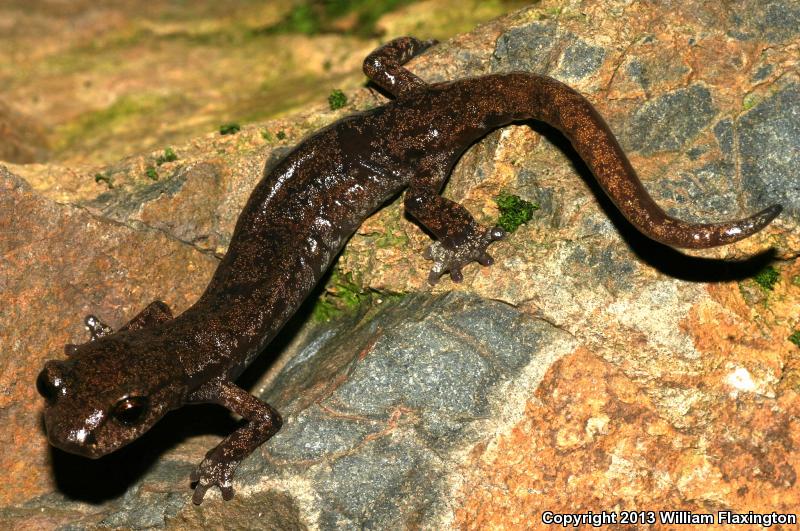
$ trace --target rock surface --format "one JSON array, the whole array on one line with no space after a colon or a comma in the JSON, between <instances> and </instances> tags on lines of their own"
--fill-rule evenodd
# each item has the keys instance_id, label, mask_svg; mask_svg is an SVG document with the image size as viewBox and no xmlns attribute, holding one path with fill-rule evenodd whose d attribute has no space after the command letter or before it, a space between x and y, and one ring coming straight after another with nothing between
<instances>
[{"instance_id":1,"label":"rock surface","mask_svg":"<svg viewBox=\"0 0 800 531\"><path fill-rule=\"evenodd\" d=\"M365 222L342 256L324 297L342 301L353 288L367 304L320 324L305 308L240 382L275 405L287 418L283 430L242 464L231 503L212 492L200 507L191 505L188 473L204 452L235 426L231 418L217 408L195 407L173 413L138 442L95 463L46 448L33 381L44 360L61 356L61 344L82 340L81 317L91 311L118 325L156 297L181 311L199 294L226 246L237 214L264 165L308 133L346 113L317 110L264 126L287 137L267 141L255 127L227 137L210 136L177 148L181 159L160 166L158 182L143 175L152 155L134 156L106 169L115 185L107 190L79 172L64 182L39 186L37 192L8 170L0 171L0 273L2 365L0 420L4 424L0 521L3 527L79 529L99 527L140 528L517 528L541 527L541 512L669 510L797 513L800 496L800 339L788 340L800 327L800 185L799 9L795 1L752 1L733 11L701 1L662 5L615 1L559 3L551 0L507 16L436 47L412 65L428 81L518 69L549 74L569 82L593 101L617 134L652 194L672 213L692 220L719 220L743 215L779 199L787 210L769 229L737 245L692 256L654 244L638 234L607 202L563 139L545 126L516 125L490 134L465 155L446 190L487 224L498 216L491 198L504 189L540 204L535 219L493 247L495 266L466 268L464 283L426 287L425 237L395 202ZM365 90L352 95L353 109L376 105L378 97ZM9 166L31 180L53 168Z\"/></svg>"}]
</instances>

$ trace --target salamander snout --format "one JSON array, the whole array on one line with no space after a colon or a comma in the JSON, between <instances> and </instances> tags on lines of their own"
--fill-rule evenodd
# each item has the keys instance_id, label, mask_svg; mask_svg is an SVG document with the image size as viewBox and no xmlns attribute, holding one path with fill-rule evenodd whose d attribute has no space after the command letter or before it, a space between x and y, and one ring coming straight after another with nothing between
<instances>
[{"instance_id":1,"label":"salamander snout","mask_svg":"<svg viewBox=\"0 0 800 531\"><path fill-rule=\"evenodd\" d=\"M65 395L67 391L66 376L66 370L62 362L55 361L48 361L45 366L39 374L36 381L36 388L40 395L50 404L54 402L60 397Z\"/></svg>"}]
</instances>

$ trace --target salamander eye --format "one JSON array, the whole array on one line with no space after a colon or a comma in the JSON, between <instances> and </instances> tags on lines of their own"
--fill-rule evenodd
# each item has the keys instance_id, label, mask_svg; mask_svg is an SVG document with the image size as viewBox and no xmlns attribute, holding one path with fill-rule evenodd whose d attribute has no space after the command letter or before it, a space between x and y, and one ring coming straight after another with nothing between
<instances>
[{"instance_id":1,"label":"salamander eye","mask_svg":"<svg viewBox=\"0 0 800 531\"><path fill-rule=\"evenodd\" d=\"M132 426L142 421L147 410L147 399L144 397L134 397L122 398L114 407L112 413L113 417L122 424L128 426Z\"/></svg>"}]
</instances>

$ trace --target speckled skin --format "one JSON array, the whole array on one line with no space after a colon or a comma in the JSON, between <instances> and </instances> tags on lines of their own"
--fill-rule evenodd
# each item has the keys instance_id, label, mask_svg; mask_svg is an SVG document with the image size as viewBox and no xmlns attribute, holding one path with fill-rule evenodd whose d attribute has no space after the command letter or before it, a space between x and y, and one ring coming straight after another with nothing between
<instances>
[{"instance_id":1,"label":"speckled skin","mask_svg":"<svg viewBox=\"0 0 800 531\"><path fill-rule=\"evenodd\" d=\"M728 223L697 225L670 218L649 197L607 126L585 98L554 79L520 72L428 85L401 66L433 43L407 37L392 41L368 56L363 67L370 79L396 98L388 104L339 121L303 141L259 182L240 215L227 253L203 295L191 308L174 318L165 303L155 301L116 333L92 316L86 319L92 340L83 345L66 345L67 360L47 362L36 383L46 402L44 417L50 443L62 449L96 459L138 438L168 411L192 403L219 403L248 421L209 452L191 477L197 484L192 500L200 504L208 488L217 484L226 500L233 496L232 481L237 464L281 428L281 416L272 408L235 385L233 381L291 317L364 218L406 188L405 207L437 240L425 253L434 263L429 279L433 283L447 271L455 282L461 279L461 268L472 260L489 266L488 245L504 236L501 229L480 227L463 207L438 195L461 153L488 131L513 122L537 118L563 131L617 207L643 234L671 246L708 247L733 242L760 230L781 211L776 205L744 220Z\"/></svg>"}]
</instances>

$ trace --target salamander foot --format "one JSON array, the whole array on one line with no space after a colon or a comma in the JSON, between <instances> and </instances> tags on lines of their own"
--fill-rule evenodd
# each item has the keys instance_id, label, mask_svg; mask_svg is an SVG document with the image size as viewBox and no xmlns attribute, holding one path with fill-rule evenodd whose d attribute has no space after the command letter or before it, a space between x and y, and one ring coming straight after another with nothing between
<instances>
[{"instance_id":1,"label":"salamander foot","mask_svg":"<svg viewBox=\"0 0 800 531\"><path fill-rule=\"evenodd\" d=\"M235 460L218 459L215 455L216 448L208 452L205 459L201 463L190 475L191 482L196 484L192 498L193 503L197 505L201 504L208 489L214 485L218 486L221 492L223 499L227 501L233 498L234 494L234 490L232 485L234 472L239 463Z\"/></svg>"},{"instance_id":2,"label":"salamander foot","mask_svg":"<svg viewBox=\"0 0 800 531\"><path fill-rule=\"evenodd\" d=\"M493 263L493 259L486 251L489 245L505 236L505 232L498 227L481 228L473 232L454 248L448 248L438 240L428 247L423 255L427 259L432 260L434 264L428 276L428 282L434 285L444 273L449 272L451 278L455 283L464 280L461 271L462 267L475 260L483 266L488 266Z\"/></svg>"}]
</instances>

